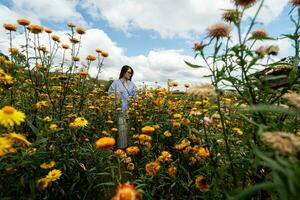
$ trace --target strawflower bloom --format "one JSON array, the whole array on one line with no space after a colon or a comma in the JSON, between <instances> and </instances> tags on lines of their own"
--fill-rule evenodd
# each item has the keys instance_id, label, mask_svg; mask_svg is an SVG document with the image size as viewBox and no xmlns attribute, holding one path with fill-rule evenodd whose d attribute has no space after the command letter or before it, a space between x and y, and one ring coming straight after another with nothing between
<instances>
[{"instance_id":1,"label":"strawflower bloom","mask_svg":"<svg viewBox=\"0 0 300 200\"><path fill-rule=\"evenodd\" d=\"M141 131L142 131L143 134L150 134L154 132L155 130L156 129L150 126L146 126L144 127L143 127Z\"/></svg>"},{"instance_id":2,"label":"strawflower bloom","mask_svg":"<svg viewBox=\"0 0 300 200\"><path fill-rule=\"evenodd\" d=\"M153 162L151 162L147 164L146 164L145 168L147 176L156 176L160 168L161 167L159 162L157 161Z\"/></svg>"},{"instance_id":3,"label":"strawflower bloom","mask_svg":"<svg viewBox=\"0 0 300 200\"><path fill-rule=\"evenodd\" d=\"M47 178L42 178L38 180L37 183L37 188L40 190L44 190L48 187L51 186L51 181Z\"/></svg>"},{"instance_id":4,"label":"strawflower bloom","mask_svg":"<svg viewBox=\"0 0 300 200\"><path fill-rule=\"evenodd\" d=\"M60 40L60 37L56 35L52 35L51 37L53 41L58 42L59 44Z\"/></svg>"},{"instance_id":5,"label":"strawflower bloom","mask_svg":"<svg viewBox=\"0 0 300 200\"><path fill-rule=\"evenodd\" d=\"M43 163L39 166L43 169L50 169L56 166L56 162L54 161L51 161Z\"/></svg>"},{"instance_id":6,"label":"strawflower bloom","mask_svg":"<svg viewBox=\"0 0 300 200\"><path fill-rule=\"evenodd\" d=\"M134 185L133 185L128 182L127 183L119 184L117 190L116 194L113 198L112 196L112 200L136 200L141 199L141 194L135 190L135 189Z\"/></svg>"},{"instance_id":7,"label":"strawflower bloom","mask_svg":"<svg viewBox=\"0 0 300 200\"><path fill-rule=\"evenodd\" d=\"M59 179L62 174L61 170L53 169L54 170L50 171L46 177L49 181L55 181Z\"/></svg>"},{"instance_id":8,"label":"strawflower bloom","mask_svg":"<svg viewBox=\"0 0 300 200\"><path fill-rule=\"evenodd\" d=\"M96 142L96 148L100 149L104 149L113 147L116 143L115 139L112 137L105 137L98 139Z\"/></svg>"},{"instance_id":9,"label":"strawflower bloom","mask_svg":"<svg viewBox=\"0 0 300 200\"><path fill-rule=\"evenodd\" d=\"M13 153L16 152L16 151L13 146L13 141L7 137L0 137L0 157L1 157L9 153Z\"/></svg>"},{"instance_id":10,"label":"strawflower bloom","mask_svg":"<svg viewBox=\"0 0 300 200\"><path fill-rule=\"evenodd\" d=\"M30 23L30 21L26 19L18 19L17 22L19 25L28 26Z\"/></svg>"},{"instance_id":11,"label":"strawflower bloom","mask_svg":"<svg viewBox=\"0 0 300 200\"><path fill-rule=\"evenodd\" d=\"M24 147L24 146L28 146L32 144L26 139L26 137L20 134L18 134L14 132L6 134L5 133L5 137L6 137L12 141L17 143Z\"/></svg>"},{"instance_id":12,"label":"strawflower bloom","mask_svg":"<svg viewBox=\"0 0 300 200\"><path fill-rule=\"evenodd\" d=\"M140 148L139 150L138 146L131 146L126 149L126 153L129 155L135 155L139 153L140 152Z\"/></svg>"},{"instance_id":13,"label":"strawflower bloom","mask_svg":"<svg viewBox=\"0 0 300 200\"><path fill-rule=\"evenodd\" d=\"M86 30L84 28L78 27L76 30L77 33L81 35L85 34L86 32Z\"/></svg>"},{"instance_id":14,"label":"strawflower bloom","mask_svg":"<svg viewBox=\"0 0 300 200\"><path fill-rule=\"evenodd\" d=\"M103 57L108 57L109 55L109 53L107 52L102 51L101 54Z\"/></svg>"},{"instance_id":15,"label":"strawflower bloom","mask_svg":"<svg viewBox=\"0 0 300 200\"><path fill-rule=\"evenodd\" d=\"M38 34L43 32L44 28L44 27L39 25L33 24L28 26L29 31L35 34Z\"/></svg>"},{"instance_id":16,"label":"strawflower bloom","mask_svg":"<svg viewBox=\"0 0 300 200\"><path fill-rule=\"evenodd\" d=\"M96 52L101 54L102 52L102 50L98 48L95 49Z\"/></svg>"},{"instance_id":17,"label":"strawflower bloom","mask_svg":"<svg viewBox=\"0 0 300 200\"><path fill-rule=\"evenodd\" d=\"M20 125L21 122L25 121L25 114L22 112L15 109L14 107L10 106L4 106L0 111L0 125L2 125L6 127L13 126L16 124L16 125Z\"/></svg>"},{"instance_id":18,"label":"strawflower bloom","mask_svg":"<svg viewBox=\"0 0 300 200\"><path fill-rule=\"evenodd\" d=\"M44 31L49 34L53 32L52 29L46 28L44 28Z\"/></svg>"},{"instance_id":19,"label":"strawflower bloom","mask_svg":"<svg viewBox=\"0 0 300 200\"><path fill-rule=\"evenodd\" d=\"M11 31L16 31L17 29L17 27L15 25L11 24L3 24L3 26L6 30Z\"/></svg>"},{"instance_id":20,"label":"strawflower bloom","mask_svg":"<svg viewBox=\"0 0 300 200\"><path fill-rule=\"evenodd\" d=\"M76 24L74 23L68 23L67 25L72 28L76 27Z\"/></svg>"},{"instance_id":21,"label":"strawflower bloom","mask_svg":"<svg viewBox=\"0 0 300 200\"><path fill-rule=\"evenodd\" d=\"M96 57L92 55L88 55L86 58L86 60L91 61L95 61L96 59Z\"/></svg>"},{"instance_id":22,"label":"strawflower bloom","mask_svg":"<svg viewBox=\"0 0 300 200\"><path fill-rule=\"evenodd\" d=\"M174 179L176 178L177 168L173 165L172 164L170 165L169 166L167 170L169 176Z\"/></svg>"},{"instance_id":23,"label":"strawflower bloom","mask_svg":"<svg viewBox=\"0 0 300 200\"><path fill-rule=\"evenodd\" d=\"M74 122L73 122L75 126L80 127L82 127L87 126L88 122L84 117L79 117L75 118Z\"/></svg>"},{"instance_id":24,"label":"strawflower bloom","mask_svg":"<svg viewBox=\"0 0 300 200\"><path fill-rule=\"evenodd\" d=\"M195 182L196 188L200 190L202 192L208 192L209 188L208 184L207 184L204 176L200 175L201 176L197 176Z\"/></svg>"}]
</instances>

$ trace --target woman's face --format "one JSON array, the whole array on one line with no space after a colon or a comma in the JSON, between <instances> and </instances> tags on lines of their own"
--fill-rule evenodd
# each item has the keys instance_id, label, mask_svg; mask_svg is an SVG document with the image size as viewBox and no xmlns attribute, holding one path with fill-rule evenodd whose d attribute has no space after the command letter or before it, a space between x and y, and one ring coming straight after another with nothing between
<instances>
[{"instance_id":1,"label":"woman's face","mask_svg":"<svg viewBox=\"0 0 300 200\"><path fill-rule=\"evenodd\" d=\"M129 80L132 74L132 70L130 69L128 69L124 75L124 77L123 75L124 79Z\"/></svg>"}]
</instances>

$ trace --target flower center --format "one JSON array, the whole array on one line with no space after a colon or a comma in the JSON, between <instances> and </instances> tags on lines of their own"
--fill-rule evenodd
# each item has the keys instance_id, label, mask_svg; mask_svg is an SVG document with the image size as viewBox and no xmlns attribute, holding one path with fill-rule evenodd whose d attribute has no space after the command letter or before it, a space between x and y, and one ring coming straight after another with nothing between
<instances>
[{"instance_id":1,"label":"flower center","mask_svg":"<svg viewBox=\"0 0 300 200\"><path fill-rule=\"evenodd\" d=\"M4 108L2 109L4 113L9 114L15 113L14 112L15 110L16 109L11 106L4 106L6 107L2 107Z\"/></svg>"}]
</instances>

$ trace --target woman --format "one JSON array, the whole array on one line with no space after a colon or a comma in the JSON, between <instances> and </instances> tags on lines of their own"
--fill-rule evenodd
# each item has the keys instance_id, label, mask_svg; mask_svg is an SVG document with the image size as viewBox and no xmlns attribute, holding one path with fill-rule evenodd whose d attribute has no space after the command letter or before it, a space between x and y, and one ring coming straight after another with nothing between
<instances>
[{"instance_id":1,"label":"woman","mask_svg":"<svg viewBox=\"0 0 300 200\"><path fill-rule=\"evenodd\" d=\"M118 147L123 149L127 147L128 143L127 138L128 129L126 120L128 117L128 113L129 103L130 97L135 98L137 98L137 89L135 85L131 80L134 72L132 68L128 65L124 65L121 70L119 77L119 79L115 80L111 85L108 90L109 94L116 95L117 99L121 99L122 110L122 114L119 116L118 121L119 128L118 141Z\"/></svg>"}]
</instances>

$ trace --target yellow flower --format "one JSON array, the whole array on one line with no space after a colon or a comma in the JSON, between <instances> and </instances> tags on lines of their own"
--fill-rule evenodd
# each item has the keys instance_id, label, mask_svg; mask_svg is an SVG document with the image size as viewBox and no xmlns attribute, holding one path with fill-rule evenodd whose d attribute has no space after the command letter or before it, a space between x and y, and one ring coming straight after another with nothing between
<instances>
[{"instance_id":1,"label":"yellow flower","mask_svg":"<svg viewBox=\"0 0 300 200\"><path fill-rule=\"evenodd\" d=\"M100 48L96 48L95 50L96 52L101 54L102 50Z\"/></svg>"},{"instance_id":2,"label":"yellow flower","mask_svg":"<svg viewBox=\"0 0 300 200\"><path fill-rule=\"evenodd\" d=\"M175 128L180 127L180 122L174 121L173 124L174 129Z\"/></svg>"},{"instance_id":3,"label":"yellow flower","mask_svg":"<svg viewBox=\"0 0 300 200\"><path fill-rule=\"evenodd\" d=\"M56 35L52 35L51 37L53 41L58 42L60 42L60 37Z\"/></svg>"},{"instance_id":4,"label":"yellow flower","mask_svg":"<svg viewBox=\"0 0 300 200\"><path fill-rule=\"evenodd\" d=\"M131 146L127 148L126 151L128 155L135 155L139 153L140 151L140 149L136 146Z\"/></svg>"},{"instance_id":5,"label":"yellow flower","mask_svg":"<svg viewBox=\"0 0 300 200\"><path fill-rule=\"evenodd\" d=\"M184 86L184 87L189 88L190 86L190 84L189 83L185 83Z\"/></svg>"},{"instance_id":6,"label":"yellow flower","mask_svg":"<svg viewBox=\"0 0 300 200\"><path fill-rule=\"evenodd\" d=\"M7 30L12 31L16 31L17 29L17 27L15 25L11 24L4 24L3 27Z\"/></svg>"},{"instance_id":7,"label":"yellow flower","mask_svg":"<svg viewBox=\"0 0 300 200\"><path fill-rule=\"evenodd\" d=\"M76 127L82 127L87 126L88 122L84 117L78 117L73 121L75 122L73 122Z\"/></svg>"},{"instance_id":8,"label":"yellow flower","mask_svg":"<svg viewBox=\"0 0 300 200\"><path fill-rule=\"evenodd\" d=\"M48 105L47 101L40 101L36 103L35 107L40 109L41 108L49 107L48 106Z\"/></svg>"},{"instance_id":9,"label":"yellow flower","mask_svg":"<svg viewBox=\"0 0 300 200\"><path fill-rule=\"evenodd\" d=\"M206 158L210 156L210 153L208 149L206 148L200 147L197 152L197 155L201 158Z\"/></svg>"},{"instance_id":10,"label":"yellow flower","mask_svg":"<svg viewBox=\"0 0 300 200\"><path fill-rule=\"evenodd\" d=\"M200 190L202 192L208 192L209 188L208 184L207 184L204 176L200 175L201 176L197 176L195 182L196 188Z\"/></svg>"},{"instance_id":11,"label":"yellow flower","mask_svg":"<svg viewBox=\"0 0 300 200\"><path fill-rule=\"evenodd\" d=\"M26 19L18 19L17 21L19 25L21 25L26 26L30 24L30 21Z\"/></svg>"},{"instance_id":12,"label":"yellow flower","mask_svg":"<svg viewBox=\"0 0 300 200\"><path fill-rule=\"evenodd\" d=\"M160 168L161 167L159 162L157 161L153 162L151 162L147 164L146 163L145 169L148 176L156 176Z\"/></svg>"},{"instance_id":13,"label":"yellow flower","mask_svg":"<svg viewBox=\"0 0 300 200\"><path fill-rule=\"evenodd\" d=\"M49 161L51 162L46 162L41 164L40 167L43 169L50 169L54 167L55 167L56 163L55 161Z\"/></svg>"},{"instance_id":14,"label":"yellow flower","mask_svg":"<svg viewBox=\"0 0 300 200\"><path fill-rule=\"evenodd\" d=\"M52 130L56 130L58 126L56 124L52 123L51 125L50 123L49 129Z\"/></svg>"},{"instance_id":15,"label":"yellow flower","mask_svg":"<svg viewBox=\"0 0 300 200\"><path fill-rule=\"evenodd\" d=\"M86 60L91 61L95 61L96 59L96 57L92 55L88 55L86 58Z\"/></svg>"},{"instance_id":16,"label":"yellow flower","mask_svg":"<svg viewBox=\"0 0 300 200\"><path fill-rule=\"evenodd\" d=\"M178 114L174 114L173 117L175 119L181 119L182 117L182 115L177 113Z\"/></svg>"},{"instance_id":17,"label":"yellow flower","mask_svg":"<svg viewBox=\"0 0 300 200\"><path fill-rule=\"evenodd\" d=\"M44 27L39 25L33 24L28 26L29 31L35 34L39 34L39 33L43 32L44 28Z\"/></svg>"},{"instance_id":18,"label":"yellow flower","mask_svg":"<svg viewBox=\"0 0 300 200\"><path fill-rule=\"evenodd\" d=\"M68 26L72 28L77 26L76 25L75 23L71 23L71 22L67 24Z\"/></svg>"},{"instance_id":19,"label":"yellow flower","mask_svg":"<svg viewBox=\"0 0 300 200\"><path fill-rule=\"evenodd\" d=\"M177 168L173 165L172 164L170 165L169 166L167 170L168 174L171 178L175 179L176 177Z\"/></svg>"},{"instance_id":20,"label":"yellow flower","mask_svg":"<svg viewBox=\"0 0 300 200\"><path fill-rule=\"evenodd\" d=\"M28 146L32 144L26 139L26 137L20 134L18 134L14 132L7 134L4 135L8 138L13 141L17 142L23 146Z\"/></svg>"},{"instance_id":21,"label":"yellow flower","mask_svg":"<svg viewBox=\"0 0 300 200\"><path fill-rule=\"evenodd\" d=\"M6 127L13 126L15 125L13 124L20 125L21 122L25 121L25 114L23 112L19 111L17 111L14 107L10 106L4 106L0 111L0 124Z\"/></svg>"},{"instance_id":22,"label":"yellow flower","mask_svg":"<svg viewBox=\"0 0 300 200\"><path fill-rule=\"evenodd\" d=\"M118 189L117 187L117 191L115 195L115 196L112 197L112 200L134 200L141 199L141 194L135 190L135 189L134 185L133 185L128 182L127 183L119 184Z\"/></svg>"},{"instance_id":23,"label":"yellow flower","mask_svg":"<svg viewBox=\"0 0 300 200\"><path fill-rule=\"evenodd\" d=\"M112 128L111 131L114 132L118 132L118 128Z\"/></svg>"},{"instance_id":24,"label":"yellow flower","mask_svg":"<svg viewBox=\"0 0 300 200\"><path fill-rule=\"evenodd\" d=\"M166 162L173 160L171 159L172 155L167 151L162 151L160 157L159 155L158 161L163 162L164 161L168 161Z\"/></svg>"},{"instance_id":25,"label":"yellow flower","mask_svg":"<svg viewBox=\"0 0 300 200\"><path fill-rule=\"evenodd\" d=\"M130 171L132 171L136 168L135 167L134 163L130 163L127 165L127 169Z\"/></svg>"},{"instance_id":26,"label":"yellow flower","mask_svg":"<svg viewBox=\"0 0 300 200\"><path fill-rule=\"evenodd\" d=\"M50 181L55 181L59 179L62 174L61 170L53 169L55 170L50 171L46 177L46 179L48 179Z\"/></svg>"},{"instance_id":27,"label":"yellow flower","mask_svg":"<svg viewBox=\"0 0 300 200\"><path fill-rule=\"evenodd\" d=\"M49 186L51 185L51 181L49 179L45 178L42 178L38 180L37 183L37 188L40 190L44 190Z\"/></svg>"},{"instance_id":28,"label":"yellow flower","mask_svg":"<svg viewBox=\"0 0 300 200\"><path fill-rule=\"evenodd\" d=\"M150 126L146 126L142 128L142 133L146 134L150 134L154 132L155 130L156 129Z\"/></svg>"},{"instance_id":29,"label":"yellow flower","mask_svg":"<svg viewBox=\"0 0 300 200\"><path fill-rule=\"evenodd\" d=\"M164 136L169 137L173 136L172 135L172 133L168 130L164 132Z\"/></svg>"},{"instance_id":30,"label":"yellow flower","mask_svg":"<svg viewBox=\"0 0 300 200\"><path fill-rule=\"evenodd\" d=\"M101 54L103 57L108 57L109 55L109 53L107 52L102 51Z\"/></svg>"},{"instance_id":31,"label":"yellow flower","mask_svg":"<svg viewBox=\"0 0 300 200\"><path fill-rule=\"evenodd\" d=\"M243 135L243 131L239 128L233 128L232 130L239 135Z\"/></svg>"},{"instance_id":32,"label":"yellow flower","mask_svg":"<svg viewBox=\"0 0 300 200\"><path fill-rule=\"evenodd\" d=\"M84 28L78 27L76 30L77 33L81 35L85 34L86 30Z\"/></svg>"},{"instance_id":33,"label":"yellow flower","mask_svg":"<svg viewBox=\"0 0 300 200\"><path fill-rule=\"evenodd\" d=\"M105 137L98 139L96 142L96 148L101 149L110 148L114 146L116 142L114 138L112 137Z\"/></svg>"},{"instance_id":34,"label":"yellow flower","mask_svg":"<svg viewBox=\"0 0 300 200\"><path fill-rule=\"evenodd\" d=\"M8 139L10 138L4 137L0 137L0 157L1 157L7 154L8 153L16 152L15 151L14 147L13 149L13 144L12 140Z\"/></svg>"}]
</instances>

